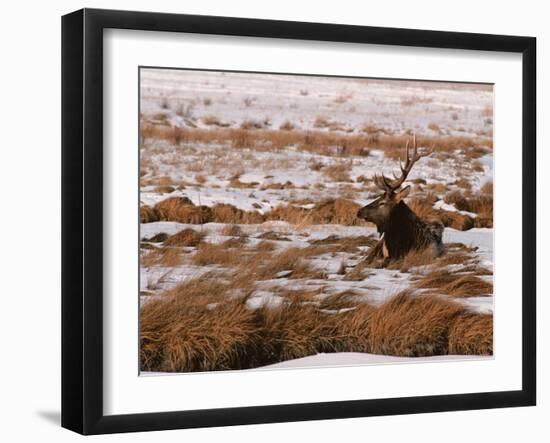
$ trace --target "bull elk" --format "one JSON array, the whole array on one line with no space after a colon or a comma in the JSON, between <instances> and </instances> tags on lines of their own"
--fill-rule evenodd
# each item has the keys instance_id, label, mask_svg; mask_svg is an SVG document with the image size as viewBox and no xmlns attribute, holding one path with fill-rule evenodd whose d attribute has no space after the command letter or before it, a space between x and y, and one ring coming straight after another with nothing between
<instances>
[{"instance_id":1,"label":"bull elk","mask_svg":"<svg viewBox=\"0 0 550 443\"><path fill-rule=\"evenodd\" d=\"M408 196L411 186L401 187L416 162L432 152L427 152L419 155L417 148L416 137L412 137L412 156L410 150L410 138L407 142L405 150L406 159L404 165L400 162L401 173L399 177L395 174L393 180L383 175L374 175L374 184L379 188L382 194L369 204L361 208L358 212L358 217L375 224L381 237L379 242L370 254L370 258L381 257L392 260L402 257L412 250L422 250L431 248L434 256L440 255L443 250L442 238L443 224L439 221L422 220L402 201Z\"/></svg>"}]
</instances>

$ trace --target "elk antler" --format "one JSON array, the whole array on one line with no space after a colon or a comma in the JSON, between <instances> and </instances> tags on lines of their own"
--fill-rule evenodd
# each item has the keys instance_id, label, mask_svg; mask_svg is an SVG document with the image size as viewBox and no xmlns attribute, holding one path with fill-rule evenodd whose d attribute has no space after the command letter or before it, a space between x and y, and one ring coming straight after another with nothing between
<instances>
[{"instance_id":1,"label":"elk antler","mask_svg":"<svg viewBox=\"0 0 550 443\"><path fill-rule=\"evenodd\" d=\"M413 154L411 158L410 153L410 139L407 140L406 147L406 153L405 166L400 162L401 176L397 177L394 173L394 179L390 179L383 175L374 175L374 181L377 186L384 191L388 192L392 192L399 188L404 181L405 181L413 166L420 158L430 155L433 152L429 151L419 155L417 149L416 136L413 134Z\"/></svg>"}]
</instances>

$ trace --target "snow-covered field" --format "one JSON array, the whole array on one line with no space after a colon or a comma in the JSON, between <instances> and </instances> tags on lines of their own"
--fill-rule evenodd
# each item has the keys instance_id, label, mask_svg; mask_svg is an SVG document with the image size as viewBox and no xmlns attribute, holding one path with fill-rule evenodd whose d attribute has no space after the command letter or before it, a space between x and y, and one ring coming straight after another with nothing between
<instances>
[{"instance_id":1,"label":"snow-covered field","mask_svg":"<svg viewBox=\"0 0 550 443\"><path fill-rule=\"evenodd\" d=\"M468 274L492 284L493 252L492 205L492 129L493 91L488 85L275 75L148 69L141 69L140 125L150 128L152 135L141 137L141 206L150 208L171 197L186 197L196 207L226 204L239 210L259 213L265 221L256 223L185 222L163 219L141 223L140 293L142 306L163 297L167 291L205 275L225 278L239 266L224 259L196 260L203 245L213 245L247 258L269 242L269 252L275 255L290 250L309 251L300 260L310 267L306 278L296 278L292 268L255 282L245 304L249 310L286 303L281 290L315 293L314 303L336 294L351 293L356 302L379 306L401 291L413 287L418 295L429 290L416 288L416 282L431 272L442 271L461 277ZM375 227L359 220L321 224L271 219L269 214L285 205L310 211L328 199L344 199L362 207L379 193L371 181L374 173L390 175L400 170L395 150L387 148L391 140L413 133L419 135L419 148L434 151L416 164L407 181L414 185L410 197L429 201L428 209L468 219L465 231L446 226L443 243L464 251L464 261L392 268L364 269L358 279L355 270L378 237ZM402 362L411 357L349 353L324 354L266 366L272 368ZM462 294L451 298L473 313L493 314L493 293ZM166 247L165 238L190 228L200 234L200 242L191 245ZM467 206L456 198L457 193L470 200L490 194L490 218L473 204ZM180 129L186 132L180 139L157 135ZM237 146L233 137L241 136L251 134L253 140ZM270 140L282 134L290 140L274 147ZM168 247L176 251L169 261L162 258ZM312 149L307 140L312 135L320 137ZM337 249L339 244L346 241L354 245ZM364 137L365 149L356 149Z\"/></svg>"}]
</instances>

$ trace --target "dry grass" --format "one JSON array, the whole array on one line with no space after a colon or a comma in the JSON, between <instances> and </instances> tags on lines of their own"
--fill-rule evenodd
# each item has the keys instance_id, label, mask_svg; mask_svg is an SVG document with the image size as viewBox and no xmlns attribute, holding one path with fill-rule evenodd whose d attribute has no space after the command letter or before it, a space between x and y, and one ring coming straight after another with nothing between
<instances>
[{"instance_id":1,"label":"dry grass","mask_svg":"<svg viewBox=\"0 0 550 443\"><path fill-rule=\"evenodd\" d=\"M262 241L256 245L255 249L258 251L265 252L269 252L273 251L277 248L276 247L274 243L270 241Z\"/></svg>"},{"instance_id":2,"label":"dry grass","mask_svg":"<svg viewBox=\"0 0 550 443\"><path fill-rule=\"evenodd\" d=\"M357 218L357 211L361 206L350 200L344 199L326 199L316 204L313 208L309 209L292 206L281 206L277 207L265 214L266 220L281 220L300 225L317 224L340 224L349 226L354 225L363 224L362 220Z\"/></svg>"},{"instance_id":3,"label":"dry grass","mask_svg":"<svg viewBox=\"0 0 550 443\"><path fill-rule=\"evenodd\" d=\"M492 283L486 281L474 275L467 274L460 277L440 288L437 290L450 297L463 297L484 296L493 294L493 287Z\"/></svg>"},{"instance_id":4,"label":"dry grass","mask_svg":"<svg viewBox=\"0 0 550 443\"><path fill-rule=\"evenodd\" d=\"M453 282L456 277L451 273L447 270L434 270L425 275L418 278L415 282L414 287L421 289L429 289L440 288L448 284Z\"/></svg>"},{"instance_id":5,"label":"dry grass","mask_svg":"<svg viewBox=\"0 0 550 443\"><path fill-rule=\"evenodd\" d=\"M322 172L326 177L335 182L350 182L351 178L349 172L352 168L351 163L345 162L341 162L325 166L322 170Z\"/></svg>"},{"instance_id":6,"label":"dry grass","mask_svg":"<svg viewBox=\"0 0 550 443\"><path fill-rule=\"evenodd\" d=\"M285 234L279 232L271 231L267 231L257 236L258 239L276 241L290 241L290 238Z\"/></svg>"},{"instance_id":7,"label":"dry grass","mask_svg":"<svg viewBox=\"0 0 550 443\"><path fill-rule=\"evenodd\" d=\"M284 300L278 307L263 306L254 310L248 309L245 304L251 293L250 288L239 286L240 282L222 283L207 276L182 284L159 298L145 304L141 309L140 356L142 370L167 371L202 371L250 368L324 352L370 352L402 356L422 356L455 354L492 354L492 316L468 313L459 305L434 296L418 296L404 291L377 308L354 300L354 294L349 292L331 295L315 303L316 292L288 291L277 294ZM232 296L236 290L240 291L241 297Z\"/></svg>"},{"instance_id":8,"label":"dry grass","mask_svg":"<svg viewBox=\"0 0 550 443\"><path fill-rule=\"evenodd\" d=\"M149 238L146 238L142 239L143 241L157 243L161 243L168 239L169 235L165 233L162 232L157 234Z\"/></svg>"},{"instance_id":9,"label":"dry grass","mask_svg":"<svg viewBox=\"0 0 550 443\"><path fill-rule=\"evenodd\" d=\"M471 212L477 214L477 217L471 221L474 227L480 227L493 228L493 207L492 184L490 185L491 193L488 192L488 188L486 188L478 195L471 195L467 196L460 191L456 191L449 193L445 196L445 201L454 205L459 210Z\"/></svg>"},{"instance_id":10,"label":"dry grass","mask_svg":"<svg viewBox=\"0 0 550 443\"><path fill-rule=\"evenodd\" d=\"M172 186L158 186L154 188L154 192L159 193L171 193L175 191L175 188Z\"/></svg>"},{"instance_id":11,"label":"dry grass","mask_svg":"<svg viewBox=\"0 0 550 443\"><path fill-rule=\"evenodd\" d=\"M247 274L252 281L265 280L275 278L282 273L285 273L285 277L295 279L322 279L326 276L319 270L310 265L307 261L308 258L319 254L319 250L315 248L288 248L278 253L265 255L257 254L249 261L251 262L245 264L239 272L243 274Z\"/></svg>"},{"instance_id":12,"label":"dry grass","mask_svg":"<svg viewBox=\"0 0 550 443\"><path fill-rule=\"evenodd\" d=\"M330 246L327 250L329 252L335 252L358 253L361 247L373 247L378 241L372 236L363 236L343 237L339 237L335 235L332 235L322 239L310 241L310 245L321 246L321 245Z\"/></svg>"},{"instance_id":13,"label":"dry grass","mask_svg":"<svg viewBox=\"0 0 550 443\"><path fill-rule=\"evenodd\" d=\"M232 224L255 224L262 223L265 219L263 215L255 211L245 211L235 207L235 206L228 204L216 204L211 208L212 216L211 221L219 223Z\"/></svg>"},{"instance_id":14,"label":"dry grass","mask_svg":"<svg viewBox=\"0 0 550 443\"><path fill-rule=\"evenodd\" d=\"M231 224L254 224L261 223L266 219L261 214L255 211L244 211L228 204L217 204L211 207L205 206L195 206L187 197L171 197L156 204L152 211L147 207L143 207L140 215L142 223L150 221L174 221L182 223L197 224L212 222Z\"/></svg>"},{"instance_id":15,"label":"dry grass","mask_svg":"<svg viewBox=\"0 0 550 443\"><path fill-rule=\"evenodd\" d=\"M276 190L291 189L295 188L295 186L292 182L288 181L284 182L286 183L273 183L262 185L261 190Z\"/></svg>"},{"instance_id":16,"label":"dry grass","mask_svg":"<svg viewBox=\"0 0 550 443\"><path fill-rule=\"evenodd\" d=\"M287 131L291 131L295 129L295 125L289 121L287 120L281 124L279 128L281 130Z\"/></svg>"},{"instance_id":17,"label":"dry grass","mask_svg":"<svg viewBox=\"0 0 550 443\"><path fill-rule=\"evenodd\" d=\"M443 355L448 353L448 335L449 327L463 311L462 307L455 303L446 301L434 296L414 296L409 291L404 291L380 306L371 316L369 324L369 335L371 340L372 352L386 355L417 356Z\"/></svg>"},{"instance_id":18,"label":"dry grass","mask_svg":"<svg viewBox=\"0 0 550 443\"><path fill-rule=\"evenodd\" d=\"M433 208L432 203L423 199L415 198L417 199L411 199L407 204L414 213L423 220L440 220L446 227L450 227L462 231L468 230L474 227L474 219L467 215L456 212L442 210Z\"/></svg>"},{"instance_id":19,"label":"dry grass","mask_svg":"<svg viewBox=\"0 0 550 443\"><path fill-rule=\"evenodd\" d=\"M482 315L469 313L464 313L454 321L448 333L449 351L450 354L467 355L477 354L478 355L492 355L493 351L493 315L487 314Z\"/></svg>"},{"instance_id":20,"label":"dry grass","mask_svg":"<svg viewBox=\"0 0 550 443\"><path fill-rule=\"evenodd\" d=\"M261 339L256 323L255 313L247 309L242 300L227 300L213 307L209 304L220 300L220 296L226 292L229 288L207 278L203 278L181 285L177 289L166 294L162 299L145 304L140 311L140 358L142 370L173 371L194 371L240 369L251 365L247 355Z\"/></svg>"},{"instance_id":21,"label":"dry grass","mask_svg":"<svg viewBox=\"0 0 550 443\"><path fill-rule=\"evenodd\" d=\"M165 247L166 246L191 247L197 246L202 240L203 236L202 234L192 229L188 228L182 230L175 234L168 237L164 242Z\"/></svg>"},{"instance_id":22,"label":"dry grass","mask_svg":"<svg viewBox=\"0 0 550 443\"><path fill-rule=\"evenodd\" d=\"M245 255L236 248L232 248L233 244L221 244L201 243L191 258L191 263L198 266L203 266L215 264L227 267L232 267L238 265L245 260Z\"/></svg>"},{"instance_id":23,"label":"dry grass","mask_svg":"<svg viewBox=\"0 0 550 443\"><path fill-rule=\"evenodd\" d=\"M157 213L154 209L147 205L144 205L140 207L140 223L146 223L155 222L159 220L158 214Z\"/></svg>"},{"instance_id":24,"label":"dry grass","mask_svg":"<svg viewBox=\"0 0 550 443\"><path fill-rule=\"evenodd\" d=\"M157 266L170 267L174 267L180 265L182 262L181 250L179 248L169 247L164 247L151 250L141 258L141 265L145 267Z\"/></svg>"},{"instance_id":25,"label":"dry grass","mask_svg":"<svg viewBox=\"0 0 550 443\"><path fill-rule=\"evenodd\" d=\"M227 236L240 237L244 235L244 234L240 226L233 224L228 224L222 228L221 233L223 235Z\"/></svg>"},{"instance_id":26,"label":"dry grass","mask_svg":"<svg viewBox=\"0 0 550 443\"><path fill-rule=\"evenodd\" d=\"M416 267L432 265L435 261L434 252L430 247L426 249L418 250L413 250L409 251L406 255L399 259L391 261L386 268L390 269L397 269L401 272L409 272L411 268Z\"/></svg>"},{"instance_id":27,"label":"dry grass","mask_svg":"<svg viewBox=\"0 0 550 443\"><path fill-rule=\"evenodd\" d=\"M256 182L241 182L237 176L237 178L233 177L235 178L231 178L229 183L229 187L238 188L253 188L255 187L260 183Z\"/></svg>"},{"instance_id":28,"label":"dry grass","mask_svg":"<svg viewBox=\"0 0 550 443\"><path fill-rule=\"evenodd\" d=\"M142 178L140 182L141 182L141 186L155 186L162 187L169 186L173 185L173 182L171 178L167 176L156 176L154 177L146 178Z\"/></svg>"},{"instance_id":29,"label":"dry grass","mask_svg":"<svg viewBox=\"0 0 550 443\"><path fill-rule=\"evenodd\" d=\"M341 156L361 156L368 155L370 148L383 149L389 158L400 158L408 136L408 134L398 135L383 133L379 131L372 133L355 133L347 134L339 132L285 130L268 130L265 122L249 122L244 125L248 129L237 128L176 128L165 125L141 122L141 140L154 139L161 139L176 145L183 143L199 142L208 144L215 143L227 144L237 149L254 149L262 151L268 151L294 145L299 149L324 155ZM484 137L477 138L453 136L443 136L427 137L417 134L418 145L437 151L451 153L460 148L469 158L477 158L484 155L492 150L492 141ZM320 119L318 125L324 124L323 128L343 129L335 122Z\"/></svg>"},{"instance_id":30,"label":"dry grass","mask_svg":"<svg viewBox=\"0 0 550 443\"><path fill-rule=\"evenodd\" d=\"M343 280L348 281L362 281L368 278L370 272L372 271L368 270L373 268L373 264L371 261L363 260L354 266L354 267L347 271L343 279Z\"/></svg>"},{"instance_id":31,"label":"dry grass","mask_svg":"<svg viewBox=\"0 0 550 443\"><path fill-rule=\"evenodd\" d=\"M421 289L429 289L431 293L435 293L445 295L451 297L469 297L490 295L494 292L492 283L486 281L475 275L469 274L457 274L444 270L436 270L432 271L427 274L420 277L414 282L414 287Z\"/></svg>"},{"instance_id":32,"label":"dry grass","mask_svg":"<svg viewBox=\"0 0 550 443\"><path fill-rule=\"evenodd\" d=\"M154 210L157 212L158 220L165 221L174 221L182 223L199 224L205 223L211 221L212 217L212 209L205 206L195 206L187 197L171 197L160 202L155 205Z\"/></svg>"}]
</instances>

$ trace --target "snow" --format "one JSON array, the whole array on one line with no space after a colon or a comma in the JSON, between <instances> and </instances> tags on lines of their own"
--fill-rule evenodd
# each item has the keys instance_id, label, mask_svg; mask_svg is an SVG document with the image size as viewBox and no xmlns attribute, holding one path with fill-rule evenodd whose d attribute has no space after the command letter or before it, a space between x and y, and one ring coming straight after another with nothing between
<instances>
[{"instance_id":1,"label":"snow","mask_svg":"<svg viewBox=\"0 0 550 443\"><path fill-rule=\"evenodd\" d=\"M336 124L344 130L356 130L370 124L388 131L410 129L425 133L438 133L443 130L447 135L479 135L492 136L492 131L486 129L489 124L483 116L486 108L492 108L493 93L491 87L474 85L459 85L441 82L403 82L353 78L341 78L337 81L326 77L197 71L181 70L141 69L142 102L140 111L148 115L169 110L169 119L176 124L187 125L189 121L200 127L205 127L203 119L208 116L217 116L221 121L234 125L246 120L255 121L268 120L271 128L277 128L288 120L300 129L308 129L313 127L317 118L322 117Z\"/></svg>"},{"instance_id":2,"label":"snow","mask_svg":"<svg viewBox=\"0 0 550 443\"><path fill-rule=\"evenodd\" d=\"M387 364L404 363L454 362L452 361L478 360L490 360L494 357L486 356L460 355L445 355L425 357L402 357L365 353L358 353L344 352L342 353L323 353L264 366L258 369L262 370L273 369L286 369L332 367Z\"/></svg>"},{"instance_id":3,"label":"snow","mask_svg":"<svg viewBox=\"0 0 550 443\"><path fill-rule=\"evenodd\" d=\"M469 217L476 218L477 214L470 212L462 210L458 210L454 205L455 204L448 204L443 201L443 200L439 200L434 203L433 208L435 209L439 209L452 212L457 212L461 214L471 216Z\"/></svg>"},{"instance_id":4,"label":"snow","mask_svg":"<svg viewBox=\"0 0 550 443\"><path fill-rule=\"evenodd\" d=\"M265 305L276 306L280 301L275 292L281 288L300 290L320 290L324 296L347 291L353 291L359 300L375 305L379 305L395 294L411 286L412 273L386 269L366 269L365 278L359 281L344 280L344 276L336 274L342 263L349 267L354 266L362 260L361 255L351 253L337 252L332 254L323 254L311 258L310 263L316 268L328 274L326 279L290 279L290 271L281 271L275 279L259 281L256 285L259 291L247 304L252 309ZM297 232L294 226L284 221L276 221L255 225L237 225L243 233L249 235L248 244L252 246L262 241L256 237L263 233L271 231L283 234L289 240L281 241L272 241L280 250L293 247L302 248L310 246L312 241L324 239L333 235L339 238L376 235L376 228L363 226L313 225L303 227ZM169 268L154 266L140 268L140 289L144 294L151 290L169 289L182 282L213 271L220 271L224 269L216 265L200 266L185 264L181 266ZM467 231L460 231L446 227L443 234L443 243L461 243L469 247L478 248L474 253L480 265L489 269L493 269L493 230L486 228L474 228ZM141 225L141 238L149 238L161 232L173 234L185 228L200 229L204 236L204 241L218 244L232 237L221 235L224 224L216 223L207 223L200 226L173 222L154 222ZM455 300L474 312L493 312L493 296L459 298ZM447 269L460 271L463 265L452 265ZM493 277L489 275L481 277L491 282ZM422 272L417 268L409 271Z\"/></svg>"}]
</instances>

